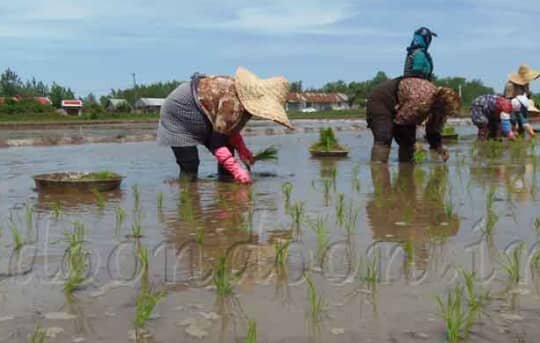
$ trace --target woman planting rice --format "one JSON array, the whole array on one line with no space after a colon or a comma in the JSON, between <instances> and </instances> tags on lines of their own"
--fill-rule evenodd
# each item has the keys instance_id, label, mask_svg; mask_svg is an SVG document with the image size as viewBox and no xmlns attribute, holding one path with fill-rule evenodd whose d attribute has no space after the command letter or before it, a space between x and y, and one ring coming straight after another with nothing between
<instances>
[{"instance_id":1,"label":"woman planting rice","mask_svg":"<svg viewBox=\"0 0 540 343\"><path fill-rule=\"evenodd\" d=\"M399 162L412 162L416 140L416 127L426 121L426 136L431 149L438 152L445 162L448 158L447 150L442 145L441 133L448 115L455 115L460 109L460 99L457 93L450 88L442 87L437 87L427 80L416 78L400 78L386 81L377 86L368 96L367 111L368 126L372 131L374 138L374 142L371 153L371 161L387 162L389 156L391 143L394 138L399 145Z\"/></svg>"},{"instance_id":2,"label":"woman planting rice","mask_svg":"<svg viewBox=\"0 0 540 343\"><path fill-rule=\"evenodd\" d=\"M240 132L252 116L272 120L292 129L284 108L289 89L288 81L283 76L262 80L244 68L239 68L234 77L224 76L208 76L195 74L190 82L182 84L168 96L161 110L158 137L159 144L172 147L182 177L197 178L199 163L197 145L204 145L215 157L220 167L220 175L231 174L238 183L251 183L250 174L238 163L233 154L237 150L241 160L250 167L255 161L253 154L246 146Z\"/></svg>"},{"instance_id":3,"label":"woman planting rice","mask_svg":"<svg viewBox=\"0 0 540 343\"><path fill-rule=\"evenodd\" d=\"M478 139L482 140L498 138L501 132L505 133L505 135L512 139L514 138L513 131L506 128L511 126L510 121L510 114L512 111L512 105L511 101L502 96L492 95L482 95L473 100L471 108L471 118L473 123L478 129Z\"/></svg>"}]
</instances>

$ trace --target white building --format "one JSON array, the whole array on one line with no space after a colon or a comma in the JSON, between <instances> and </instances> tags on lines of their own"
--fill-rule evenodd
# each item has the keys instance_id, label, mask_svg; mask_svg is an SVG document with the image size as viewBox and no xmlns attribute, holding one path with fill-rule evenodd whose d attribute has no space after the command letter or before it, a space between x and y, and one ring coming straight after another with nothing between
<instances>
[{"instance_id":1,"label":"white building","mask_svg":"<svg viewBox=\"0 0 540 343\"><path fill-rule=\"evenodd\" d=\"M319 93L313 92L301 93L291 92L288 96L286 106L287 111L302 111L308 109L315 111L342 110L350 109L348 95L341 93Z\"/></svg>"},{"instance_id":2,"label":"white building","mask_svg":"<svg viewBox=\"0 0 540 343\"><path fill-rule=\"evenodd\" d=\"M147 113L159 113L161 108L165 101L165 99L163 98L141 98L135 102L135 108L138 112Z\"/></svg>"}]
</instances>

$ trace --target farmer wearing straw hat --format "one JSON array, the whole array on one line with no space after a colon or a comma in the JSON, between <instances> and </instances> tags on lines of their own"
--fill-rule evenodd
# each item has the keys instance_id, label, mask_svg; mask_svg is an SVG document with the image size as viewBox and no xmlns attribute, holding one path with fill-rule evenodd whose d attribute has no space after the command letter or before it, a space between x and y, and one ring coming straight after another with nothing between
<instances>
[{"instance_id":1,"label":"farmer wearing straw hat","mask_svg":"<svg viewBox=\"0 0 540 343\"><path fill-rule=\"evenodd\" d=\"M157 134L158 144L171 147L180 168L180 175L193 179L197 176L199 164L197 145L204 145L215 157L220 168L220 175L228 173L239 183L251 183L249 172L241 167L233 154L236 149L242 161L249 165L254 163L253 155L246 146L240 132L252 116L271 120L292 129L284 107L289 90L288 82L283 76L263 80L244 68L238 68L234 77L224 76L207 76L196 73L190 82L181 84L168 96L160 112L160 120Z\"/></svg>"},{"instance_id":2,"label":"farmer wearing straw hat","mask_svg":"<svg viewBox=\"0 0 540 343\"><path fill-rule=\"evenodd\" d=\"M426 137L432 150L437 152L445 162L448 158L448 152L442 144L441 132L446 120L447 116L456 114L460 107L460 96L453 90L446 87L437 87L427 80L416 78L399 78L381 83L368 95L367 108L367 116L368 126L371 130L374 138L374 142L371 153L371 161L387 163L390 152L391 143L394 138L399 146L399 162L413 162L416 139L416 127L426 121Z\"/></svg>"},{"instance_id":3,"label":"farmer wearing straw hat","mask_svg":"<svg viewBox=\"0 0 540 343\"><path fill-rule=\"evenodd\" d=\"M504 96L509 99L512 99L523 94L530 98L531 94L529 87L529 83L534 80L540 78L540 71L533 70L529 66L524 64L520 66L517 73L511 73L505 86L504 92Z\"/></svg>"}]
</instances>

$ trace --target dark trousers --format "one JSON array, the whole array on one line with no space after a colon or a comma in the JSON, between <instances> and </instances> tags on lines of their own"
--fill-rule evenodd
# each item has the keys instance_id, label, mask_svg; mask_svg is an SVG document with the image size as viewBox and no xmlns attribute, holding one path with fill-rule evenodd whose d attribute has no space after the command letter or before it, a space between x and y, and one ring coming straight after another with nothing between
<instances>
[{"instance_id":1,"label":"dark trousers","mask_svg":"<svg viewBox=\"0 0 540 343\"><path fill-rule=\"evenodd\" d=\"M198 171L200 163L199 157L198 150L196 146L190 146L186 147L171 147L177 163L180 169L180 178L197 179ZM231 177L230 173L218 164L218 176L221 178L227 178ZM234 148L228 147L230 151L234 152Z\"/></svg>"},{"instance_id":2,"label":"dark trousers","mask_svg":"<svg viewBox=\"0 0 540 343\"><path fill-rule=\"evenodd\" d=\"M374 145L390 147L394 138L399 146L399 162L412 162L414 155L414 146L416 142L416 125L396 125L393 121L393 117L392 113L383 113L379 114L371 113L368 116L368 126L371 130L374 138Z\"/></svg>"}]
</instances>

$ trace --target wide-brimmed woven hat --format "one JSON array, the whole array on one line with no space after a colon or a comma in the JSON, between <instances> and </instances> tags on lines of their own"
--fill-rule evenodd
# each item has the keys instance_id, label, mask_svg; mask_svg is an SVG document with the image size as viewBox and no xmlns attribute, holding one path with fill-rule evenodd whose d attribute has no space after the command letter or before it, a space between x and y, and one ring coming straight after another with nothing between
<instances>
[{"instance_id":1,"label":"wide-brimmed woven hat","mask_svg":"<svg viewBox=\"0 0 540 343\"><path fill-rule=\"evenodd\" d=\"M236 72L235 77L235 85L238 96L245 109L251 114L260 118L272 120L293 130L293 127L289 120L284 107L286 102L289 91L289 84L286 78L282 77L275 77L267 79L261 79L251 72L244 68L240 67Z\"/></svg>"},{"instance_id":2,"label":"wide-brimmed woven hat","mask_svg":"<svg viewBox=\"0 0 540 343\"><path fill-rule=\"evenodd\" d=\"M514 83L520 85L525 85L534 80L539 78L540 76L540 71L535 70L531 68L527 65L524 64L519 67L519 69L517 73L511 73L509 76L509 80Z\"/></svg>"},{"instance_id":3,"label":"wide-brimmed woven hat","mask_svg":"<svg viewBox=\"0 0 540 343\"><path fill-rule=\"evenodd\" d=\"M529 101L528 110L529 113L540 113L540 111L535 105L535 104L534 100L530 99Z\"/></svg>"}]
</instances>

